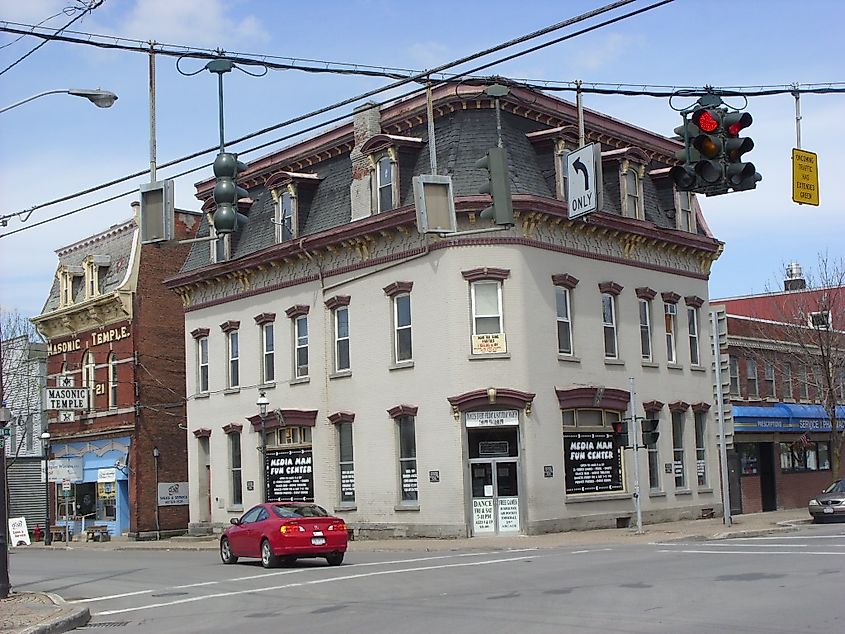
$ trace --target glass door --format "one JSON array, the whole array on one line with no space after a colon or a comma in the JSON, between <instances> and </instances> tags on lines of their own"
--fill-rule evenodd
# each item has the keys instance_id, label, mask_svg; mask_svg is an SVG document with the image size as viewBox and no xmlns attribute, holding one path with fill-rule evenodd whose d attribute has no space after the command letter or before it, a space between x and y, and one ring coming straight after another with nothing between
<instances>
[{"instance_id":1,"label":"glass door","mask_svg":"<svg viewBox=\"0 0 845 634\"><path fill-rule=\"evenodd\" d=\"M518 462L514 460L495 460L471 463L473 535L477 535L518 532L520 528L518 493Z\"/></svg>"},{"instance_id":2,"label":"glass door","mask_svg":"<svg viewBox=\"0 0 845 634\"><path fill-rule=\"evenodd\" d=\"M494 507L493 463L489 462L471 463L472 508L473 520L473 535L496 533Z\"/></svg>"},{"instance_id":3,"label":"glass door","mask_svg":"<svg viewBox=\"0 0 845 634\"><path fill-rule=\"evenodd\" d=\"M518 498L518 463L514 461L498 461L495 463L496 497L497 533L518 532L520 528L520 522Z\"/></svg>"}]
</instances>

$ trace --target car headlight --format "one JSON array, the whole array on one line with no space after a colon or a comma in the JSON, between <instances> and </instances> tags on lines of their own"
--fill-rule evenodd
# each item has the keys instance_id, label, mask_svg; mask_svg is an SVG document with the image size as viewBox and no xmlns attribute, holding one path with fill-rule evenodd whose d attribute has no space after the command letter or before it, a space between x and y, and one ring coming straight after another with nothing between
<instances>
[{"instance_id":1,"label":"car headlight","mask_svg":"<svg viewBox=\"0 0 845 634\"><path fill-rule=\"evenodd\" d=\"M820 505L817 499L811 499L809 503L809 505Z\"/></svg>"}]
</instances>

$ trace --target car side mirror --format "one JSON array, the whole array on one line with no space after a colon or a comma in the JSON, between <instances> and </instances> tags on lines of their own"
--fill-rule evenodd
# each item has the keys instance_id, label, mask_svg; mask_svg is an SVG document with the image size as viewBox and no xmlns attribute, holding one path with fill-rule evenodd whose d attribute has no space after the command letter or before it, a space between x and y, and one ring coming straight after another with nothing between
<instances>
[{"instance_id":1,"label":"car side mirror","mask_svg":"<svg viewBox=\"0 0 845 634\"><path fill-rule=\"evenodd\" d=\"M230 523L234 525L240 525L241 522L239 518L235 517L230 519Z\"/></svg>"}]
</instances>

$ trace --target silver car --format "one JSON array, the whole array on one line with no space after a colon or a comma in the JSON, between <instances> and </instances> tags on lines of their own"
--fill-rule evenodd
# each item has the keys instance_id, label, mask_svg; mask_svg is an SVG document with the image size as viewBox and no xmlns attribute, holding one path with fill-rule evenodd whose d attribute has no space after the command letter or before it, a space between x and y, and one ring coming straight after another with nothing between
<instances>
[{"instance_id":1,"label":"silver car","mask_svg":"<svg viewBox=\"0 0 845 634\"><path fill-rule=\"evenodd\" d=\"M836 518L845 518L845 479L841 479L836 481L829 486L820 494L811 499L808 505L808 510L812 517L815 523L819 523Z\"/></svg>"}]
</instances>

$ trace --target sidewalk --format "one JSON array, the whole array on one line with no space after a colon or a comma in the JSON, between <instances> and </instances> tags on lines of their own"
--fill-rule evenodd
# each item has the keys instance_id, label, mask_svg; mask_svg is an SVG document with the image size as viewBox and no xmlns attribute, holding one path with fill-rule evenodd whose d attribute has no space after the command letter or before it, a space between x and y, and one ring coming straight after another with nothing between
<instances>
[{"instance_id":1,"label":"sidewalk","mask_svg":"<svg viewBox=\"0 0 845 634\"><path fill-rule=\"evenodd\" d=\"M721 518L682 521L644 526L644 531L641 535L630 529L606 529L525 536L501 536L480 538L363 540L350 542L349 552L425 552L471 550L503 550L517 548L560 548L618 543L641 544L664 541L720 539L742 536L750 536L797 530L796 524L809 523L810 519L805 509L791 509L782 511L734 516L732 527L726 527ZM87 623L90 617L88 608L67 605L58 595L38 593L13 592L8 598L0 601L0 634L42 634L66 632ZM217 551L219 536L205 537L179 537L157 541L134 541L118 536L107 542L70 541L69 549L104 550L190 550ZM60 542L55 546L45 546L41 542L25 548L42 549L64 549L65 545Z\"/></svg>"}]
</instances>

